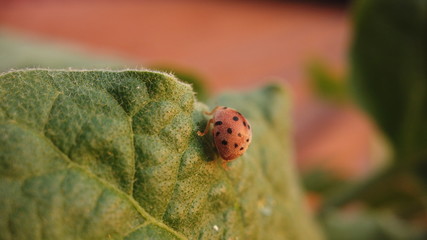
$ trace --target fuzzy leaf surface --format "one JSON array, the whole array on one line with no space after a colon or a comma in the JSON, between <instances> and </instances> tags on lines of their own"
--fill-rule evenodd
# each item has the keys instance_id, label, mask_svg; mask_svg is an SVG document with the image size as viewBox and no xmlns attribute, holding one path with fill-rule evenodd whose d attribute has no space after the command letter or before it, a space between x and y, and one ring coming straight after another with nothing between
<instances>
[{"instance_id":1,"label":"fuzzy leaf surface","mask_svg":"<svg viewBox=\"0 0 427 240\"><path fill-rule=\"evenodd\" d=\"M204 128L208 118L202 113L209 108L195 100L194 93L190 85L182 83L170 75L151 71L57 71L37 69L11 72L0 75L0 217L0 239L233 239L322 239L303 206L300 190L292 163L287 93L281 87L273 86L249 93L224 95L216 101L238 109L250 120L254 131L252 146L244 156L230 163L228 172L223 169L212 145L211 134L200 138L195 132Z\"/></svg>"}]
</instances>

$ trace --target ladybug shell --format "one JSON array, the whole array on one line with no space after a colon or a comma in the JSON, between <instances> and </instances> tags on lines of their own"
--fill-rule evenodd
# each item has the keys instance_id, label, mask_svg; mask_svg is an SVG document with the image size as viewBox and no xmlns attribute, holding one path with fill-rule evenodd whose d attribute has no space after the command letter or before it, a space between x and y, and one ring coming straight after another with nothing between
<instances>
[{"instance_id":1,"label":"ladybug shell","mask_svg":"<svg viewBox=\"0 0 427 240\"><path fill-rule=\"evenodd\" d=\"M252 134L251 127L249 123L244 116L235 110L225 107L221 107L217 110L216 110L213 117L214 121L213 131L214 142L217 149L221 157L225 160L232 160L242 155L247 149L252 139Z\"/></svg>"}]
</instances>

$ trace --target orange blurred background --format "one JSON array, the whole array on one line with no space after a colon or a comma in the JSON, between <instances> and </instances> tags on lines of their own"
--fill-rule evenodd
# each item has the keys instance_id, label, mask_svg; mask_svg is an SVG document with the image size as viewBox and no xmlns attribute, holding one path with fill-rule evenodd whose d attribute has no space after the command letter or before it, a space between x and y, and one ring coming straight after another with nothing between
<instances>
[{"instance_id":1,"label":"orange blurred background","mask_svg":"<svg viewBox=\"0 0 427 240\"><path fill-rule=\"evenodd\" d=\"M350 105L337 105L326 102L316 97L309 83L306 66L313 60L320 60L328 65L337 76L344 78L347 66L347 51L351 34L349 7L343 3L333 4L321 4L278 1L42 1L26 1L2 0L0 4L0 28L26 35L75 46L93 54L105 54L128 60L139 66L168 65L191 70L204 78L211 94L217 94L228 89L237 90L246 90L266 84L273 79L286 83L293 91L293 120L295 128L296 152L298 166L303 172L315 168L331 170L339 176L352 179L364 176L377 166L372 156L379 153L373 128L366 116Z\"/></svg>"}]
</instances>

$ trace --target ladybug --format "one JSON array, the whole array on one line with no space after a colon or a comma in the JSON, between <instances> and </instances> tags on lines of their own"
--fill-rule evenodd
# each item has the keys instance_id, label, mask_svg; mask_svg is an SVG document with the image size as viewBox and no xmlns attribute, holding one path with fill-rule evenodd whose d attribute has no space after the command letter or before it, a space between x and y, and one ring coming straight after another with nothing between
<instances>
[{"instance_id":1,"label":"ladybug","mask_svg":"<svg viewBox=\"0 0 427 240\"><path fill-rule=\"evenodd\" d=\"M197 131L198 136L204 136L209 132L210 126L213 122L213 128L212 132L215 146L222 159L227 160L222 164L225 167L226 162L237 158L243 154L248 148L252 139L252 133L251 126L245 117L240 113L234 109L222 106L216 106L212 112L205 112L205 114L214 116L208 122L204 132Z\"/></svg>"}]
</instances>

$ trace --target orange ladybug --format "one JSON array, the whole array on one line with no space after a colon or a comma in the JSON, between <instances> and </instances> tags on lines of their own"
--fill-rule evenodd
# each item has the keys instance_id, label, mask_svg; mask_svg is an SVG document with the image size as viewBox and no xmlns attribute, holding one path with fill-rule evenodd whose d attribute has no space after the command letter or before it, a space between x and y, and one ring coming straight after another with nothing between
<instances>
[{"instance_id":1,"label":"orange ladybug","mask_svg":"<svg viewBox=\"0 0 427 240\"><path fill-rule=\"evenodd\" d=\"M222 159L229 161L237 158L240 156L246 151L250 144L252 139L252 133L251 126L245 117L240 113L234 109L222 106L216 106L211 113L206 112L205 114L214 116L209 121L203 133L199 131L197 132L199 136L204 136L209 132L210 126L213 123L214 124L212 132L214 140L214 143L218 152ZM223 162L224 167L227 162Z\"/></svg>"}]
</instances>

